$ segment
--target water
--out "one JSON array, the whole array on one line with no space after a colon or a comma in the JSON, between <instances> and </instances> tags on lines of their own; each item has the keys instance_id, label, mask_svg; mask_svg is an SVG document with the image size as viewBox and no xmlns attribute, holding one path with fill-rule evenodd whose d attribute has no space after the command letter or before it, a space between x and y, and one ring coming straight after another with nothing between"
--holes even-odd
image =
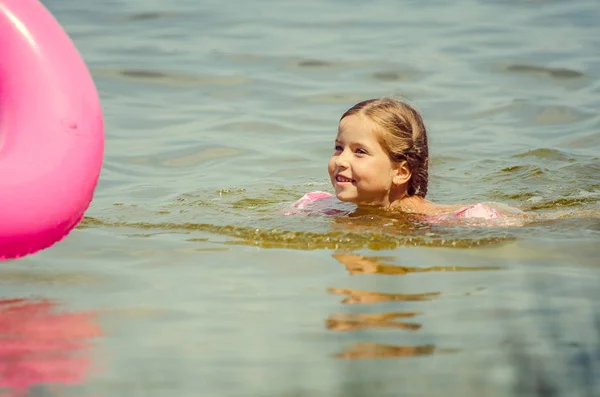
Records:
<instances>
[{"instance_id":1,"label":"water","mask_svg":"<svg viewBox=\"0 0 600 397\"><path fill-rule=\"evenodd\" d=\"M96 197L83 223L64 241L40 254L0 265L0 338L0 385L9 396L23 389L30 395L116 396L268 396L595 395L600 389L598 262L600 178L600 7L596 0L379 2L202 1L79 1L49 0L44 2L71 36L91 69L102 99L106 123L106 159ZM432 166L428 199L444 203L496 201L547 217L518 228L426 227L369 213L341 219L282 217L277 210L310 190L330 190L325 171L340 114L358 100L387 95L407 98L421 110L429 129Z\"/></svg>"}]
</instances>

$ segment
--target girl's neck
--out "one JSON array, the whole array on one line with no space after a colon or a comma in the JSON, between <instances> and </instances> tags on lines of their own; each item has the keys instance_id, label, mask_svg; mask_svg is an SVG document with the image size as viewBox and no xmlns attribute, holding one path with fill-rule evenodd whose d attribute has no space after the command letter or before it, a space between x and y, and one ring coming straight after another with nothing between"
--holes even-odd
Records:
<instances>
[{"instance_id":1,"label":"girl's neck","mask_svg":"<svg viewBox=\"0 0 600 397\"><path fill-rule=\"evenodd\" d=\"M390 203L386 208L390 210L394 210L409 213L413 213L426 214L430 212L431 203L419 196L411 196L405 195L400 198L398 198Z\"/></svg>"},{"instance_id":2,"label":"girl's neck","mask_svg":"<svg viewBox=\"0 0 600 397\"><path fill-rule=\"evenodd\" d=\"M422 197L413 195L413 196L406 195L394 201L386 208L393 211L400 211L410 213L428 215L436 215L438 214L456 210L463 207L460 205L449 205L439 204L429 201Z\"/></svg>"}]
</instances>

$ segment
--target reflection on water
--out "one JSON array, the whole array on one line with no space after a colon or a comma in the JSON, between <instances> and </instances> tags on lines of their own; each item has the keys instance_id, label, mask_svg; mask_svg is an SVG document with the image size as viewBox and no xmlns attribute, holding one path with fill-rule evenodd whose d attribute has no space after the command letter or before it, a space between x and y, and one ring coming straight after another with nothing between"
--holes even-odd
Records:
<instances>
[{"instance_id":1,"label":"reflection on water","mask_svg":"<svg viewBox=\"0 0 600 397\"><path fill-rule=\"evenodd\" d=\"M408 330L417 330L423 326L421 324L395 321L398 318L414 317L418 313L402 312L394 313L368 314L336 314L329 317L326 321L327 330L338 331L353 331L374 328L396 328Z\"/></svg>"},{"instance_id":2,"label":"reflection on water","mask_svg":"<svg viewBox=\"0 0 600 397\"><path fill-rule=\"evenodd\" d=\"M413 294L384 293L369 291L365 291L343 288L333 288L328 288L328 292L332 294L348 295L348 297L341 301L345 304L367 304L383 302L402 301L427 301L439 296L440 292L433 292Z\"/></svg>"},{"instance_id":3,"label":"reflection on water","mask_svg":"<svg viewBox=\"0 0 600 397\"><path fill-rule=\"evenodd\" d=\"M400 275L404 275L409 273L428 272L447 272L487 270L499 270L503 268L490 266L486 267L471 267L449 266L417 267L411 267L392 265L381 263L377 257L369 257L352 254L344 254L340 253L331 255L346 267L350 275L365 274Z\"/></svg>"},{"instance_id":4,"label":"reflection on water","mask_svg":"<svg viewBox=\"0 0 600 397\"><path fill-rule=\"evenodd\" d=\"M414 312L388 312L386 313L370 314L364 313L346 314L340 313L329 316L325 322L328 330L338 332L364 331L370 329L379 329L383 328L410 331L416 331L421 328L422 324L412 322L396 321L400 318L411 318L421 314ZM436 350L435 345L411 346L386 345L378 343L357 343L349 348L335 354L333 357L347 359L397 357L406 357L433 354ZM424 301L440 294L438 293L408 294L394 294L365 291L358 291L349 289L329 288L329 292L335 294L345 294L350 296L343 300L342 304L369 304L393 301L402 301L406 302L417 301Z\"/></svg>"},{"instance_id":5,"label":"reflection on water","mask_svg":"<svg viewBox=\"0 0 600 397\"><path fill-rule=\"evenodd\" d=\"M375 358L395 358L431 355L438 351L435 345L405 346L388 345L372 343L357 343L350 348L334 355L335 358L350 359Z\"/></svg>"},{"instance_id":6,"label":"reflection on water","mask_svg":"<svg viewBox=\"0 0 600 397\"><path fill-rule=\"evenodd\" d=\"M400 331L419 331L423 325L419 323L398 320L418 317L422 312L407 311L399 312L367 313L339 313L331 315L324 321L329 331L344 332L363 331L371 329L394 329ZM503 269L495 266L481 267L465 267L445 266L423 267L409 267L385 264L380 261L385 258L373 256L372 257L348 253L336 253L331 256L344 266L350 275L357 275L376 274L382 276L393 276L406 275L410 273L437 272L493 271ZM333 357L346 359L408 357L457 352L459 349L441 349L432 344L411 346L407 345L391 345L372 342L374 343L357 343L337 354ZM413 294L386 293L371 291L362 291L345 288L328 288L328 293L347 295L341 304L374 304L386 302L427 302L439 297L442 292L429 292Z\"/></svg>"},{"instance_id":7,"label":"reflection on water","mask_svg":"<svg viewBox=\"0 0 600 397\"><path fill-rule=\"evenodd\" d=\"M0 299L0 395L3 388L9 393L1 396L24 396L33 386L44 385L77 385L84 382L92 367L88 351L92 346L92 339L102 335L102 332L95 320L93 313L77 312L73 313L57 311L57 304L47 300L19 299Z\"/></svg>"}]
</instances>

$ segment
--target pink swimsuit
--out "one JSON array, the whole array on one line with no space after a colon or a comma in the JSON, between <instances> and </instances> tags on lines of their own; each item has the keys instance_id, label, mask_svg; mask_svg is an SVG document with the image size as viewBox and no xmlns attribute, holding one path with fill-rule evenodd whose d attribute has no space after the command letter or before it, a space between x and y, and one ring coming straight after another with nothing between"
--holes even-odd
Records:
<instances>
[{"instance_id":1,"label":"pink swimsuit","mask_svg":"<svg viewBox=\"0 0 600 397\"><path fill-rule=\"evenodd\" d=\"M296 210L290 212L286 212L286 215L299 214L297 213L309 214L332 215L345 215L351 213L354 207L350 207L348 203L339 202L332 194L321 191L315 191L307 193L292 205ZM455 213L433 216L428 219L439 222L458 218L481 219L493 219L504 217L493 208L481 203L476 203L461 209Z\"/></svg>"}]
</instances>

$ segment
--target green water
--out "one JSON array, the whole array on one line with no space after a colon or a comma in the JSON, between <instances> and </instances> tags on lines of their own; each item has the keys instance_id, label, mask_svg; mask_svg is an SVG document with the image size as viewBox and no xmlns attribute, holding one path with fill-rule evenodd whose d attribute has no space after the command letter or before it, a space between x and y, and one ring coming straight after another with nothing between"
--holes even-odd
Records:
<instances>
[{"instance_id":1,"label":"green water","mask_svg":"<svg viewBox=\"0 0 600 397\"><path fill-rule=\"evenodd\" d=\"M557 1L316 2L264 1L54 1L44 2L68 31L88 64L101 96L106 124L106 157L96 196L85 220L64 241L39 254L0 265L0 298L25 300L0 304L0 321L19 313L18 323L32 326L17 332L30 348L0 357L0 390L20 375L34 382L28 395L119 396L414 396L577 395L600 389L598 261L600 234L600 8L595 0ZM421 110L429 130L432 167L428 199L443 203L500 202L523 210L532 217L520 227L480 227L429 225L379 212L359 212L343 218L282 216L280 210L311 190L330 190L326 169L340 115L358 100L387 95L407 98ZM78 375L43 376L24 365L31 362ZM11 332L0 330L0 346L12 346ZM31 353L46 345L53 355ZM37 302L49 302L57 306L39 309ZM72 339L83 345L63 345Z\"/></svg>"}]
</instances>

